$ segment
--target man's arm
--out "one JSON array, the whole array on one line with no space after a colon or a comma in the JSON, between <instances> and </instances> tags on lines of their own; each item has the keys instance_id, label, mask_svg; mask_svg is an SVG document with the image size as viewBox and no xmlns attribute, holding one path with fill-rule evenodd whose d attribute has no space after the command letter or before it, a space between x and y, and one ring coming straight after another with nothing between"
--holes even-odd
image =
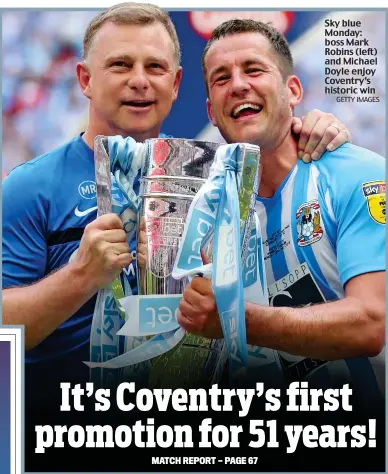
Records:
<instances>
[{"instance_id":1,"label":"man's arm","mask_svg":"<svg viewBox=\"0 0 388 474\"><path fill-rule=\"evenodd\" d=\"M364 356L374 356L380 353L385 341L385 272L374 272L353 277L345 286L345 298L341 300L302 308L278 307L265 307L246 302L246 323L248 343L303 356L328 360ZM199 277L194 279L185 291L179 309L178 321L181 326L192 333L212 338L223 337L210 281Z\"/></svg>"},{"instance_id":2,"label":"man's arm","mask_svg":"<svg viewBox=\"0 0 388 474\"><path fill-rule=\"evenodd\" d=\"M74 260L59 270L36 283L28 286L11 288L3 290L3 324L25 325L25 344L27 350L35 347L58 327L62 323L70 317L100 289L107 287L121 271L123 267L127 266L132 260L126 240L126 235L120 218L114 214L109 214L100 217L86 226L80 245Z\"/></svg>"},{"instance_id":3,"label":"man's arm","mask_svg":"<svg viewBox=\"0 0 388 474\"><path fill-rule=\"evenodd\" d=\"M250 303L246 303L246 317L248 340L251 344L282 350L294 354L321 359L335 359L364 356L375 356L380 353L384 345L385 333L385 272L377 272L358 276L348 282L344 299L332 302L300 308L278 307L268 307L264 308Z\"/></svg>"},{"instance_id":4,"label":"man's arm","mask_svg":"<svg viewBox=\"0 0 388 474\"><path fill-rule=\"evenodd\" d=\"M26 350L34 348L48 336L62 323L66 320L91 298L96 291L85 288L85 279L74 269L74 265L70 264L37 283L24 287L18 287L6 289L2 291L3 324L17 324L25 325L25 346Z\"/></svg>"}]
</instances>

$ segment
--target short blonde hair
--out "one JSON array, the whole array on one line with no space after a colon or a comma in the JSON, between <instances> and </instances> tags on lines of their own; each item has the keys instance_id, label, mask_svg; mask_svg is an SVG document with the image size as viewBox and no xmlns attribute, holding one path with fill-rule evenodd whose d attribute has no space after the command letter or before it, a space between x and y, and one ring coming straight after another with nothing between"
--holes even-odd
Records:
<instances>
[{"instance_id":1,"label":"short blonde hair","mask_svg":"<svg viewBox=\"0 0 388 474\"><path fill-rule=\"evenodd\" d=\"M84 35L83 44L83 59L86 60L92 45L94 37L103 24L109 21L117 24L140 25L150 25L156 23L161 23L167 31L173 43L174 51L174 57L177 67L179 67L181 57L179 40L173 23L169 15L156 5L144 3L139 3L128 2L115 5L103 11L92 20L87 27Z\"/></svg>"}]
</instances>

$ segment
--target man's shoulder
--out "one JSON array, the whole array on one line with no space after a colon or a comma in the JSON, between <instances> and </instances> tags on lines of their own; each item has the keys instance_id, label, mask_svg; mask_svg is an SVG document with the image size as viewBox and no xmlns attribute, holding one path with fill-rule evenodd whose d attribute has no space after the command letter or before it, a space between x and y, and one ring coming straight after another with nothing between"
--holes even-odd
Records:
<instances>
[{"instance_id":1,"label":"man's shoulder","mask_svg":"<svg viewBox=\"0 0 388 474\"><path fill-rule=\"evenodd\" d=\"M341 163L341 162L346 164L359 162L360 163L385 163L385 158L382 156L368 149L349 143L345 143L333 151L327 151L322 155L322 159L314 163L320 166L325 166L335 165Z\"/></svg>"},{"instance_id":2,"label":"man's shoulder","mask_svg":"<svg viewBox=\"0 0 388 474\"><path fill-rule=\"evenodd\" d=\"M17 166L10 172L5 180L12 179L21 179L25 176L30 179L34 177L38 178L47 179L47 172L56 168L72 148L79 147L80 136L77 136L53 149Z\"/></svg>"},{"instance_id":3,"label":"man's shoulder","mask_svg":"<svg viewBox=\"0 0 388 474\"><path fill-rule=\"evenodd\" d=\"M342 181L348 179L356 179L358 176L361 180L364 172L371 173L369 172L380 174L385 172L385 158L382 156L368 149L349 143L345 143L332 152L325 152L320 160L313 163L313 166L317 167L319 171L326 175L330 181L338 179Z\"/></svg>"}]
</instances>

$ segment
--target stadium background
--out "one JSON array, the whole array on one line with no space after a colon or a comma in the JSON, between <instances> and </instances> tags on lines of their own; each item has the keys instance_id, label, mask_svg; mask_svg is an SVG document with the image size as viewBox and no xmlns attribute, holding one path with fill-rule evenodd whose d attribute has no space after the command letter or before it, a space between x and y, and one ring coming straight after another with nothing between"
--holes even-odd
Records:
<instances>
[{"instance_id":1,"label":"stadium background","mask_svg":"<svg viewBox=\"0 0 388 474\"><path fill-rule=\"evenodd\" d=\"M172 11L170 14L177 30L182 49L183 78L178 100L161 130L176 137L183 137L222 141L216 129L208 123L205 105L206 96L200 65L202 51L212 29L226 19L233 17L250 17L272 22L289 40L294 57L296 69L304 87L304 99L295 112L299 116L314 108L332 112L350 129L353 143L385 155L385 13L377 11L372 12L324 11L254 11ZM84 129L87 118L88 101L80 92L76 79L75 66L81 55L83 34L87 24L100 10L56 11L10 11L2 13L2 89L3 123L2 160L3 178L17 165L51 149L69 139ZM357 19L362 21L363 38L367 38L378 51L377 72L371 82L381 102L361 103L354 102L338 103L335 95L325 95L324 72L324 21L326 19Z\"/></svg>"}]
</instances>

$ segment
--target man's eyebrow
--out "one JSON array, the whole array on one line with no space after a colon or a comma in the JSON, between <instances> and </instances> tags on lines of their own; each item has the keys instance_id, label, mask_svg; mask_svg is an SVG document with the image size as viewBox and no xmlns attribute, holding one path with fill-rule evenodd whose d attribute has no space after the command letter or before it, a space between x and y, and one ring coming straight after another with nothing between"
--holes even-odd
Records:
<instances>
[{"instance_id":1,"label":"man's eyebrow","mask_svg":"<svg viewBox=\"0 0 388 474\"><path fill-rule=\"evenodd\" d=\"M259 65L263 67L266 65L259 59L257 58L254 59L249 59L243 62L243 66L246 67L248 67L254 65Z\"/></svg>"},{"instance_id":2,"label":"man's eyebrow","mask_svg":"<svg viewBox=\"0 0 388 474\"><path fill-rule=\"evenodd\" d=\"M126 54L116 54L118 55L113 55L109 56L105 59L105 63L110 63L114 61L122 61L120 60L127 61L132 61L132 57Z\"/></svg>"},{"instance_id":3,"label":"man's eyebrow","mask_svg":"<svg viewBox=\"0 0 388 474\"><path fill-rule=\"evenodd\" d=\"M153 62L166 64L167 62L168 61L164 58L159 56L151 56L147 57L147 59L148 62Z\"/></svg>"},{"instance_id":4,"label":"man's eyebrow","mask_svg":"<svg viewBox=\"0 0 388 474\"><path fill-rule=\"evenodd\" d=\"M227 69L223 64L215 69L209 72L209 78L211 78L218 74L223 73L227 71Z\"/></svg>"},{"instance_id":5,"label":"man's eyebrow","mask_svg":"<svg viewBox=\"0 0 388 474\"><path fill-rule=\"evenodd\" d=\"M245 60L242 64L243 67L248 67L254 65L258 65L262 67L266 67L265 63L258 58L253 58L255 59L249 59ZM209 79L210 79L216 75L227 72L228 68L224 65L220 65L220 66L213 70L209 72Z\"/></svg>"},{"instance_id":6,"label":"man's eyebrow","mask_svg":"<svg viewBox=\"0 0 388 474\"><path fill-rule=\"evenodd\" d=\"M105 64L110 64L116 61L125 61L131 63L135 60L134 59L133 57L127 54L119 54L115 55L112 55L107 57L105 61ZM159 56L152 55L145 58L145 62L152 63L159 63L163 65L164 66L168 65L168 63L167 59L160 56Z\"/></svg>"}]
</instances>

